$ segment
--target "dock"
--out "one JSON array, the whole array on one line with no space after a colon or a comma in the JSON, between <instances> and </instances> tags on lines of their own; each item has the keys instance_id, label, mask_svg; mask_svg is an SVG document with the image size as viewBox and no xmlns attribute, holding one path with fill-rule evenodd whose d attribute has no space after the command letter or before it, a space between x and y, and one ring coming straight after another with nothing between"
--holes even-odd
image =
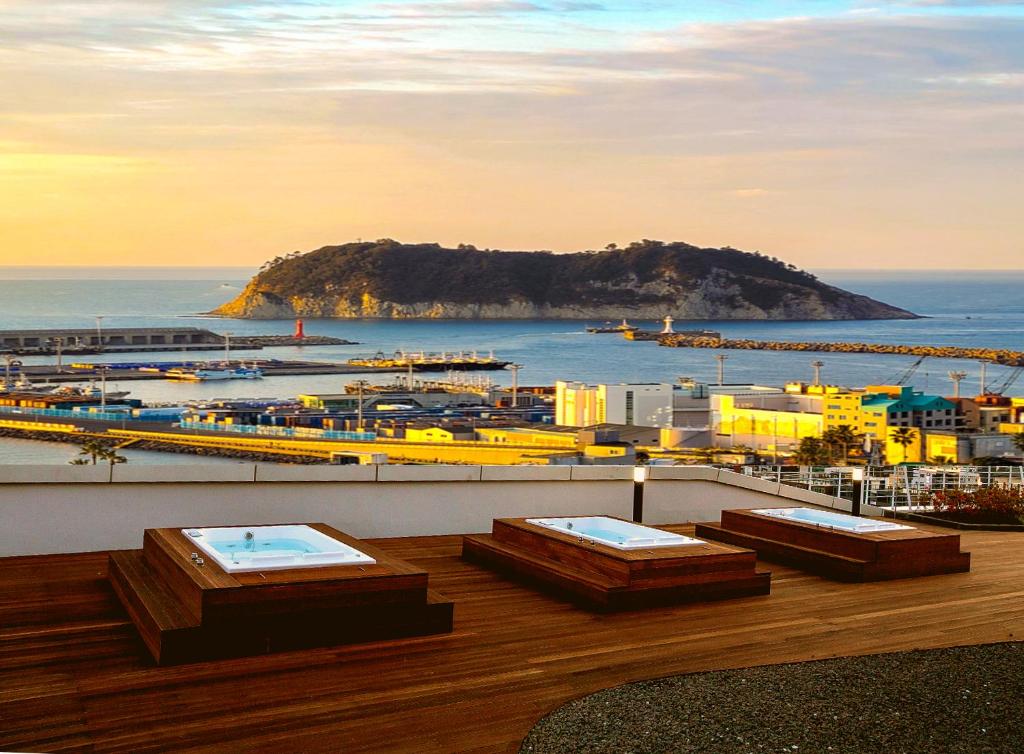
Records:
<instances>
[{"instance_id":1,"label":"dock","mask_svg":"<svg viewBox=\"0 0 1024 754\"><path fill-rule=\"evenodd\" d=\"M102 371L106 370L107 379L115 381L168 379L160 367L126 368L116 363L106 362L78 362L60 367L56 364L38 365L22 365L19 371L35 383L91 382L100 378ZM395 368L364 366L347 363L267 359L249 359L242 361L231 360L227 363L232 367L254 366L262 370L265 376L384 373L396 373L403 370ZM168 367L180 365L184 362L164 362Z\"/></svg>"},{"instance_id":2,"label":"dock","mask_svg":"<svg viewBox=\"0 0 1024 754\"><path fill-rule=\"evenodd\" d=\"M195 351L213 351L223 349L228 339L233 347L250 350L268 347L297 346L354 345L353 341L328 336L308 335L247 335L227 336L204 328L188 327L142 328L67 328L8 330L0 330L0 350L20 355L68 355L112 353Z\"/></svg>"}]
</instances>

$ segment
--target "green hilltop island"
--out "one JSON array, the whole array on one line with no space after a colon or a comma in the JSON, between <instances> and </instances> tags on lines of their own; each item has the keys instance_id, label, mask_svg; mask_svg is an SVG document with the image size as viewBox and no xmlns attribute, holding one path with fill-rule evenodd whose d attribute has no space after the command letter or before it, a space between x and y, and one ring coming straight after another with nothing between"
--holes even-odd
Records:
<instances>
[{"instance_id":1,"label":"green hilltop island","mask_svg":"<svg viewBox=\"0 0 1024 754\"><path fill-rule=\"evenodd\" d=\"M239 296L210 313L231 318L274 319L294 317L476 319L659 319L668 315L681 320L831 320L916 318L911 312L825 284L811 274L770 256L727 248L701 248L680 242L640 241L621 249L611 245L604 250L566 253L481 250L465 244L453 249L434 244L405 244L387 239L322 247L307 253L296 252L267 262Z\"/></svg>"}]
</instances>

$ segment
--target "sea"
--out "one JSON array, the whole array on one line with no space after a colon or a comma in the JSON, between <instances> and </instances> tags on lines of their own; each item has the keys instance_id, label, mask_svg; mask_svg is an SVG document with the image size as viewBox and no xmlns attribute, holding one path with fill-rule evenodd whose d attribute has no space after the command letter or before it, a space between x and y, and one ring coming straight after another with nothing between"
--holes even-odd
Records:
<instances>
[{"instance_id":1,"label":"sea","mask_svg":"<svg viewBox=\"0 0 1024 754\"><path fill-rule=\"evenodd\" d=\"M521 365L519 384L551 384L558 379L591 382L676 382L680 377L712 382L718 373L714 350L663 348L652 342L630 342L615 334L587 334L585 326L605 324L600 321L532 320L305 320L306 334L337 336L357 343L345 346L272 348L259 351L232 350L232 358L264 357L333 361L400 350L490 353ZM0 329L193 326L231 334L286 334L294 331L294 320L243 320L212 317L204 313L239 294L254 270L246 268L150 268L0 267ZM1024 271L911 271L815 270L822 281L913 311L923 317L915 320L820 322L676 321L675 329L706 328L721 331L725 337L805 341L836 341L992 347L1024 350ZM822 382L851 386L896 382L907 373L917 358L895 355L743 351L725 351L725 382L775 385L813 378L812 361L822 360ZM257 382L180 383L160 381L108 381L109 389L124 389L148 403L223 398L277 398L317 392L341 392L351 375L269 377ZM960 393L977 394L982 370L979 362L928 358L907 382L922 391L951 394L950 370L967 372ZM37 441L1 439L0 463L65 463L76 454L74 447ZM218 358L215 352L108 355L105 360L137 361ZM130 461L153 463L195 462L187 455L138 452ZM1011 369L988 364L985 376L988 389L1000 387L1013 374ZM509 384L511 372L485 373L496 383ZM1024 376L1006 393L1024 396ZM25 364L52 362L53 357L24 357ZM635 322L645 328L660 329L661 322Z\"/></svg>"}]
</instances>

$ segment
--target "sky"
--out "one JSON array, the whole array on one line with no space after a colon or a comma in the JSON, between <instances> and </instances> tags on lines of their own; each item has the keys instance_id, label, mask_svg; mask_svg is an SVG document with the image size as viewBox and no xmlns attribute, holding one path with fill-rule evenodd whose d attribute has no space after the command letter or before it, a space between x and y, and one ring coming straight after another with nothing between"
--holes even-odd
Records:
<instances>
[{"instance_id":1,"label":"sky","mask_svg":"<svg viewBox=\"0 0 1024 754\"><path fill-rule=\"evenodd\" d=\"M758 250L806 268L1024 269L1024 0L720 0L0 0L0 265L257 265L279 254L361 239L474 244L480 248L578 250L648 238Z\"/></svg>"}]
</instances>

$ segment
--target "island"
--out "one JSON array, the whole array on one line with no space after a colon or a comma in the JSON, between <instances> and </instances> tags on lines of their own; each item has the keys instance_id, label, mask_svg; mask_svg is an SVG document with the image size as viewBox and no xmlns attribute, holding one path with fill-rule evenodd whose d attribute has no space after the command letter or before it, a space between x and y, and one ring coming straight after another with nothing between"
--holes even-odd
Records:
<instances>
[{"instance_id":1,"label":"island","mask_svg":"<svg viewBox=\"0 0 1024 754\"><path fill-rule=\"evenodd\" d=\"M917 314L826 284L813 275L771 256L729 248L702 248L685 243L642 240L620 249L613 244L603 250L568 253L479 249L469 244L447 249L437 244L405 244L389 239L324 247L307 253L295 252L266 263L238 297L210 313L218 316L252 319L278 319L291 317L477 319L659 319L668 315L681 320L808 320L911 319Z\"/></svg>"}]
</instances>

